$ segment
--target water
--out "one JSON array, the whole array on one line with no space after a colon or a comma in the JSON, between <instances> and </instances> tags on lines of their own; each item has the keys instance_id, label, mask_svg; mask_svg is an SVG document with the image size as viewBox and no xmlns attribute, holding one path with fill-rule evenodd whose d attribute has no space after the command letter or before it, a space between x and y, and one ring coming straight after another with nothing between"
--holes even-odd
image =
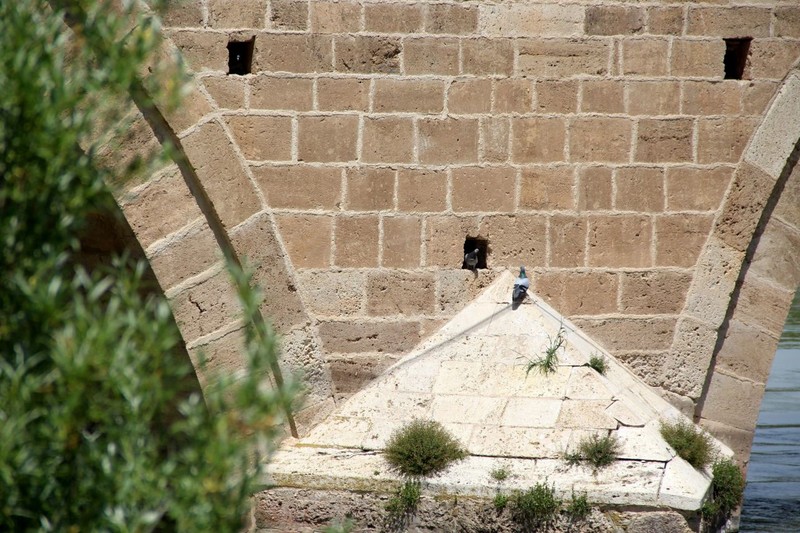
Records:
<instances>
[{"instance_id":1,"label":"water","mask_svg":"<svg viewBox=\"0 0 800 533\"><path fill-rule=\"evenodd\" d=\"M758 532L772 533L785 532L800 532L800 291L797 291L776 354L759 414L748 472L740 526L741 533Z\"/></svg>"}]
</instances>

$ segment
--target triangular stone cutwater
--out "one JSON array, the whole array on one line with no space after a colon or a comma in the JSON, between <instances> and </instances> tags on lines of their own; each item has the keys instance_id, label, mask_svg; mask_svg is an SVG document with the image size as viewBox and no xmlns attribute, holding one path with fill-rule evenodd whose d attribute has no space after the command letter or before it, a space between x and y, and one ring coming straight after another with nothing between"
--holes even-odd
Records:
<instances>
[{"instance_id":1,"label":"triangular stone cutwater","mask_svg":"<svg viewBox=\"0 0 800 533\"><path fill-rule=\"evenodd\" d=\"M512 307L510 298L515 276L507 271L446 325L364 389L352 396L301 440L288 440L269 465L272 484L323 489L387 490L397 479L379 453L393 432L412 419L433 419L443 424L471 454L439 476L425 480L429 491L491 498L498 487L489 472L502 466L512 474L503 484L507 490L525 490L546 479L563 499L586 490L591 501L603 504L664 506L685 510L698 510L708 491L711 479L676 455L659 434L660 421L680 419L681 414L566 319L530 291L522 305ZM592 434L617 436L622 447L619 459L599 471L587 466L566 464L564 453ZM545 374L528 368L530 362L538 360L561 329L565 340L554 373ZM586 365L592 355L604 357L608 365L604 376ZM723 444L716 442L723 454L732 454Z\"/></svg>"}]
</instances>

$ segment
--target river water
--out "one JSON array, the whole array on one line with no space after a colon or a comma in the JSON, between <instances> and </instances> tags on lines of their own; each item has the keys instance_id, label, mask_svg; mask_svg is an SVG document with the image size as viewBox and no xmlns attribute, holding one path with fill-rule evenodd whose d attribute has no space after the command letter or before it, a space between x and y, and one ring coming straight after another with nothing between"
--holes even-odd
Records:
<instances>
[{"instance_id":1,"label":"river water","mask_svg":"<svg viewBox=\"0 0 800 533\"><path fill-rule=\"evenodd\" d=\"M779 345L768 381L757 424L749 467L740 526L741 533L756 532L800 532L800 291L796 294Z\"/></svg>"}]
</instances>

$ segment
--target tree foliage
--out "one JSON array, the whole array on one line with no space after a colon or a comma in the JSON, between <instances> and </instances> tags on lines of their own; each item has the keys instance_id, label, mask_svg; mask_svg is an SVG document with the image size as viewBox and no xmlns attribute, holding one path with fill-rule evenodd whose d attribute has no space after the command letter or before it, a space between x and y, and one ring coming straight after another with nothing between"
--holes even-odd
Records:
<instances>
[{"instance_id":1,"label":"tree foliage","mask_svg":"<svg viewBox=\"0 0 800 533\"><path fill-rule=\"evenodd\" d=\"M262 385L276 356L275 334L257 316L258 299L245 274L230 266L245 312L247 375L214 377L199 393L188 359L177 349L182 341L164 299L143 290L145 265L121 258L110 269L88 272L78 264L79 236L90 212L115 208L105 184L121 177L102 165L98 153L109 150L107 141L122 126L129 94L159 45L158 20L136 10L135 3L81 0L0 2L0 346L0 530L105 531L234 531L240 528L252 494L263 473L263 459L281 426L283 410L294 396L294 388ZM180 91L180 80L173 78L172 95ZM165 101L169 94L151 95Z\"/></svg>"}]
</instances>

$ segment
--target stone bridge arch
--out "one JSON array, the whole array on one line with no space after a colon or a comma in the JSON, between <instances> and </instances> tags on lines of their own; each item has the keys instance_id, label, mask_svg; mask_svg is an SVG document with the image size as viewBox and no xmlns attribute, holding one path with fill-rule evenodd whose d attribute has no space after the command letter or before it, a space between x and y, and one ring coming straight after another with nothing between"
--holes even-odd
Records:
<instances>
[{"instance_id":1,"label":"stone bridge arch","mask_svg":"<svg viewBox=\"0 0 800 533\"><path fill-rule=\"evenodd\" d=\"M335 394L348 395L442 324L492 280L495 274L523 258L535 274L534 289L621 359L672 402L731 445L745 462L771 360L797 279L798 201L795 146L800 138L796 68L778 84L799 51L794 7L752 7L749 20L733 6L639 6L610 1L598 6L509 5L482 7L471 3L425 2L414 4L355 2L274 2L259 16L257 1L235 14L196 0L167 15L168 49L179 49L198 77L179 112L140 117L127 142L136 151L170 137L180 145L186 164L168 166L118 198L167 295L191 354L206 349L211 369L238 369L241 331L234 294L221 265L225 252L249 258L266 293L262 311L285 337L287 368L301 368L312 381L308 410L298 420L304 428L330 409ZM757 36L751 83L722 82L723 35L739 26ZM493 268L474 280L456 265L464 236L491 236ZM227 77L226 43L256 37L253 75ZM355 146L301 147L303 127L326 136L340 128L355 139ZM543 125L556 131L558 143L529 142ZM478 187L490 207L481 206L464 186ZM304 169L302 189L291 188L296 168ZM547 23L532 29L520 22L527 15ZM457 153L459 172L448 168L446 153ZM382 147L363 143L372 134L387 141ZM265 147L258 140L275 133L275 143ZM399 94L395 109L381 99ZM455 135L467 140L467 146L449 142ZM609 145L591 142L610 133ZM322 122L340 116L332 130ZM635 233L628 247L615 245ZM651 53L668 59L650 64ZM634 338L642 340L632 349L624 344ZM264 171L281 166L286 175ZM512 195L495 194L508 186Z\"/></svg>"}]
</instances>

